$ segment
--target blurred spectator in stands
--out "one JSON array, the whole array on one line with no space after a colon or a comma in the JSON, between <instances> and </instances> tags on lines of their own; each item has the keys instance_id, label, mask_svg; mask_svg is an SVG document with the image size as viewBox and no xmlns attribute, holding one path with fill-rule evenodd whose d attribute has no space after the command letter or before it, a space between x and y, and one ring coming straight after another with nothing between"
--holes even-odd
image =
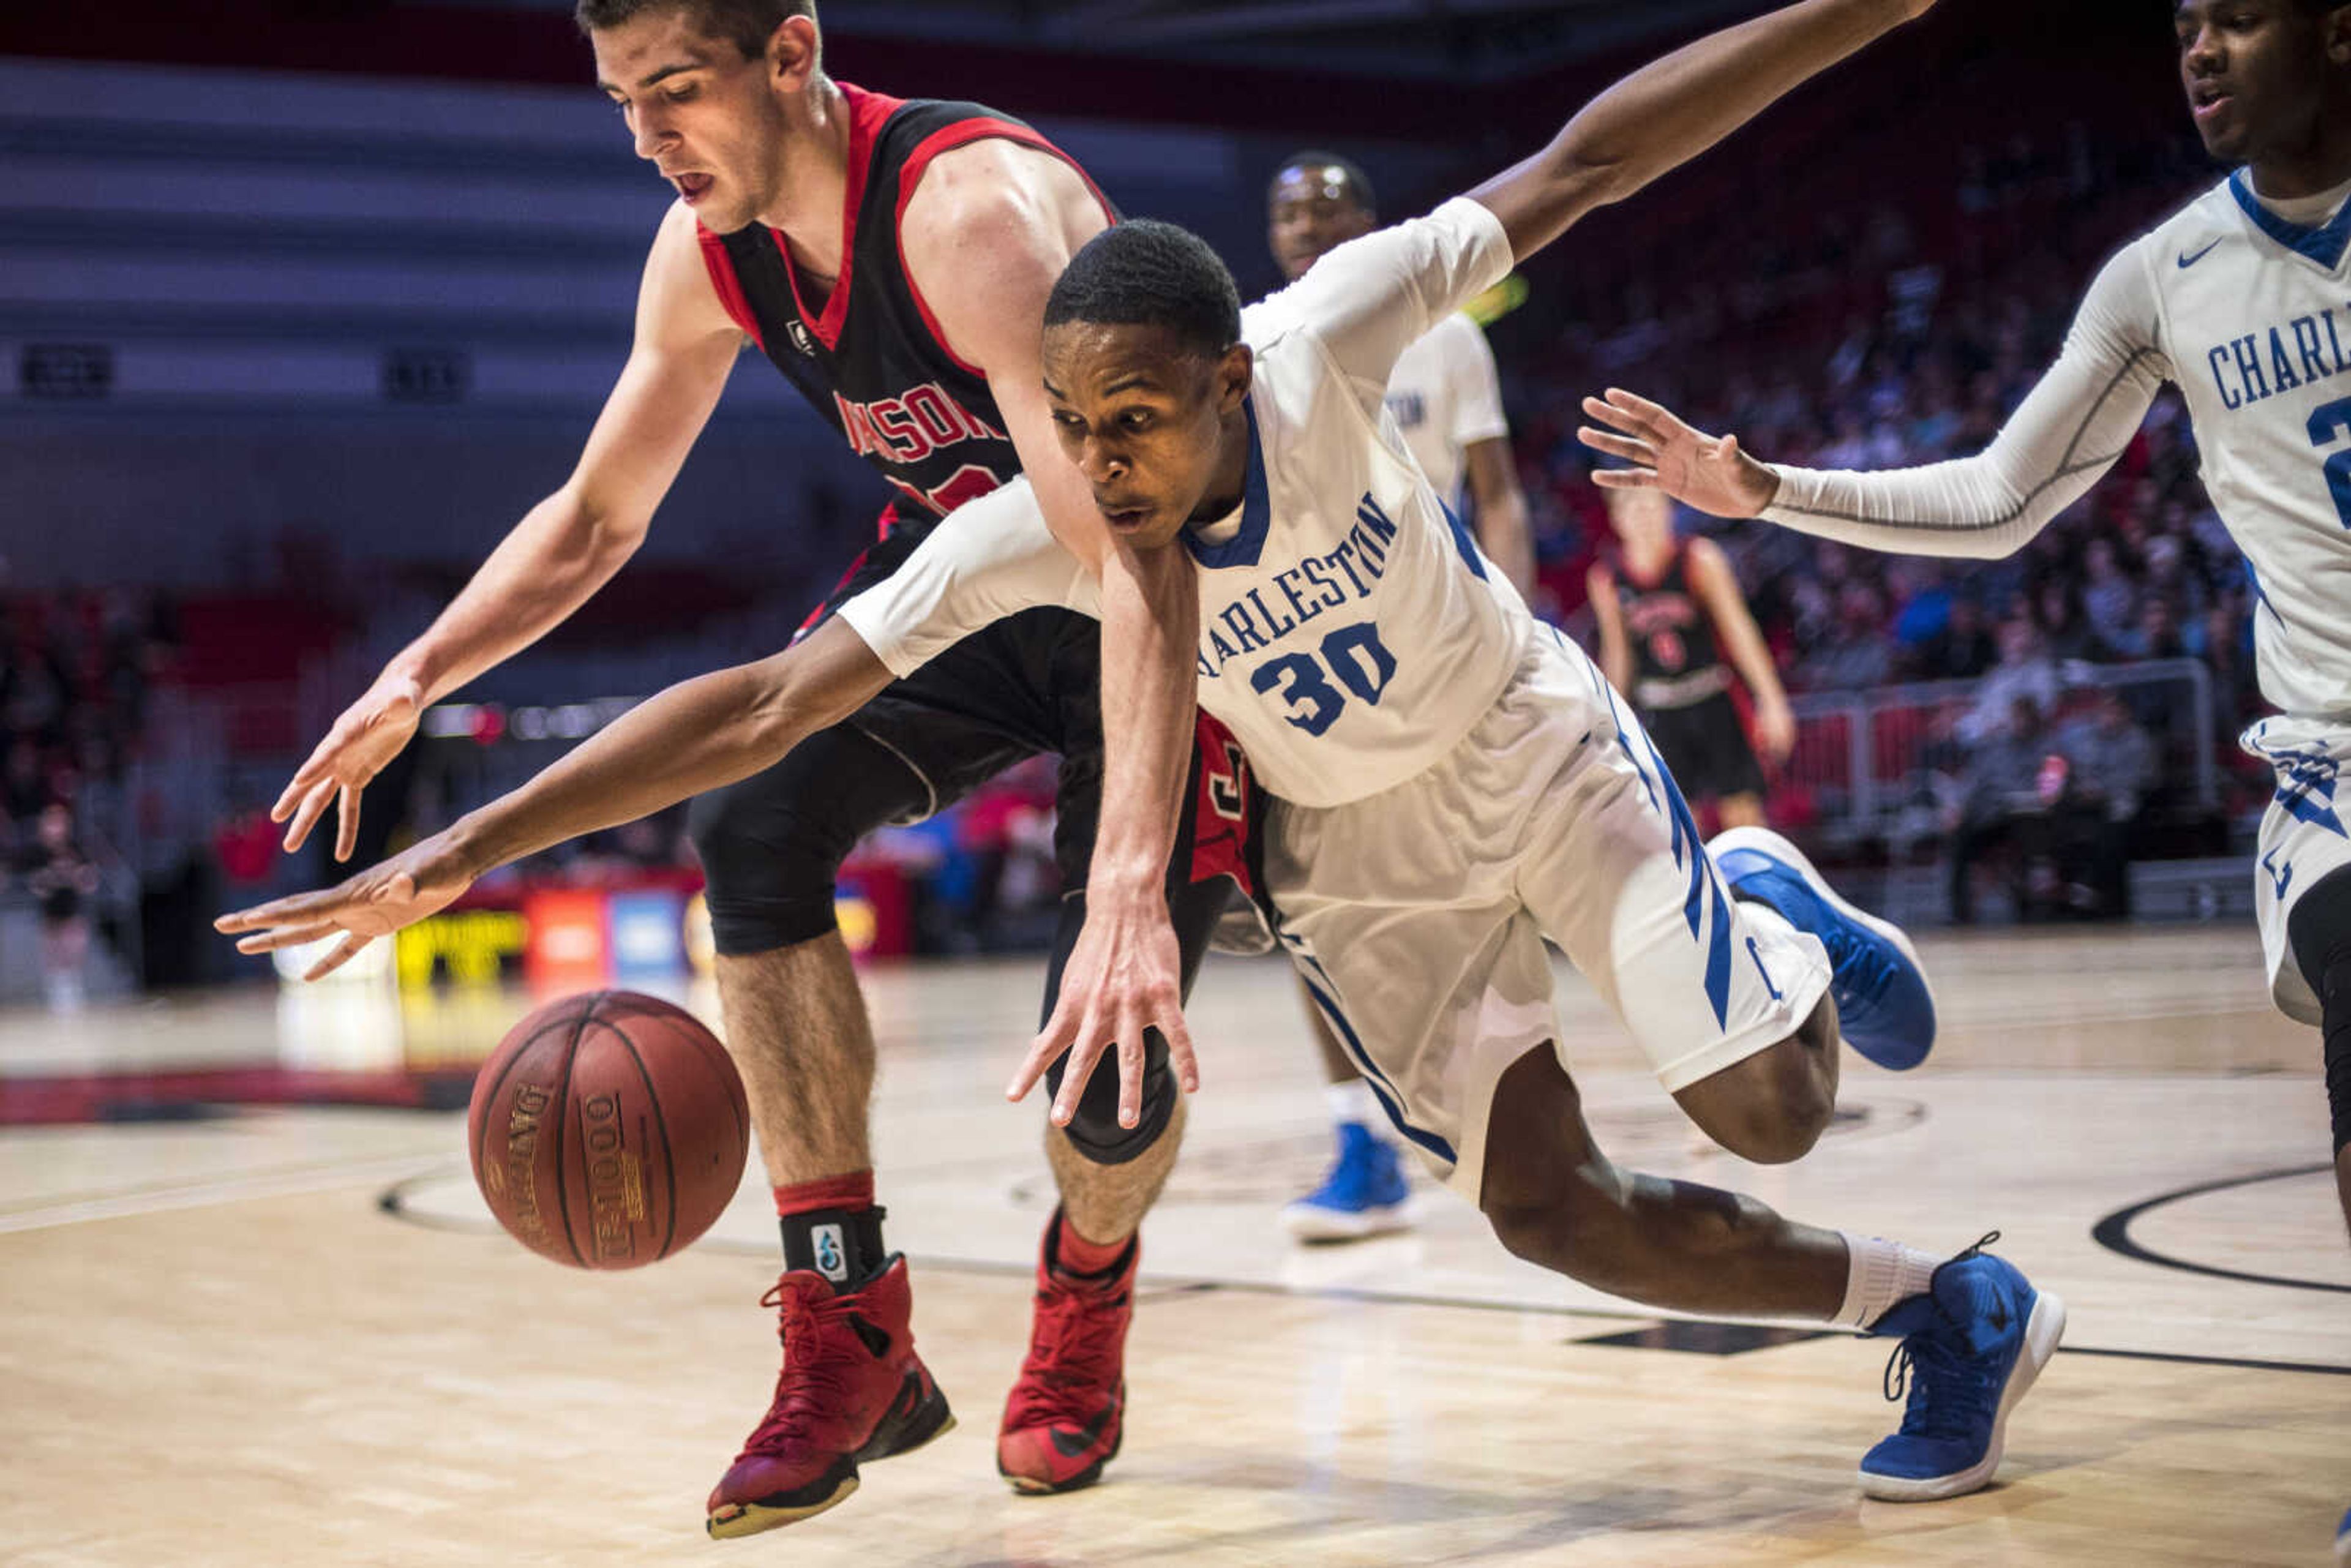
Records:
<instances>
[{"instance_id":1,"label":"blurred spectator in stands","mask_svg":"<svg viewBox=\"0 0 2351 1568\"><path fill-rule=\"evenodd\" d=\"M2127 918L2130 914L2127 871L2130 841L2160 774L2157 747L2115 689L2101 688L2088 708L2059 727L2053 746L2067 765L2063 791L2053 810L2052 845L2067 888L2070 908L2104 918ZM2070 875L2073 867L2086 862L2085 878Z\"/></svg>"},{"instance_id":2,"label":"blurred spectator in stands","mask_svg":"<svg viewBox=\"0 0 2351 1568\"><path fill-rule=\"evenodd\" d=\"M1890 676L1892 664L1884 598L1873 583L1856 577L1843 583L1837 592L1833 627L1804 654L1797 674L1804 685L1814 690L1849 691L1865 689L1884 684Z\"/></svg>"},{"instance_id":3,"label":"blurred spectator in stands","mask_svg":"<svg viewBox=\"0 0 2351 1568\"><path fill-rule=\"evenodd\" d=\"M47 1002L52 1011L74 1011L81 1006L84 990L84 969L89 945L90 919L88 904L101 885L99 870L77 842L72 812L59 802L47 807L39 814L34 841L19 855L18 869L25 885L36 901L42 926L42 962Z\"/></svg>"},{"instance_id":4,"label":"blurred spectator in stands","mask_svg":"<svg viewBox=\"0 0 2351 1568\"><path fill-rule=\"evenodd\" d=\"M2089 622L2083 611L2079 591L2070 579L2053 578L2041 581L2034 593L2033 605L2036 622L2049 656L2060 664L2075 662L2102 662L2111 657L2111 651Z\"/></svg>"},{"instance_id":5,"label":"blurred spectator in stands","mask_svg":"<svg viewBox=\"0 0 2351 1568\"><path fill-rule=\"evenodd\" d=\"M2093 634L2109 647L2119 646L2122 634L2133 620L2138 604L2139 586L2121 569L2113 539L2100 536L2090 539L2083 554L2085 578L2081 589L2081 601L2085 620Z\"/></svg>"},{"instance_id":6,"label":"blurred spectator in stands","mask_svg":"<svg viewBox=\"0 0 2351 1568\"><path fill-rule=\"evenodd\" d=\"M2061 688L2060 675L2033 620L2020 611L2001 622L1997 635L1999 658L1979 685L1974 706L1956 727L1959 740L1972 745L1999 737L2012 720L2018 697L2029 699L2036 712L2054 708Z\"/></svg>"},{"instance_id":7,"label":"blurred spectator in stands","mask_svg":"<svg viewBox=\"0 0 2351 1568\"><path fill-rule=\"evenodd\" d=\"M1999 653L1985 625L1981 605L1972 594L1959 593L1950 599L1943 627L1913 649L1905 671L1906 678L1930 681L1970 679L1984 674L1995 663Z\"/></svg>"},{"instance_id":8,"label":"blurred spectator in stands","mask_svg":"<svg viewBox=\"0 0 2351 1568\"><path fill-rule=\"evenodd\" d=\"M2051 802L2043 798L2041 775L2049 749L2039 702L2022 690L2007 699L2005 717L1995 732L1977 741L1970 751L1961 775L1960 797L1947 824L1949 844L1949 915L1955 925L1971 925L1974 915L1972 877L1978 861L1999 847L2012 850L2009 879L2021 911L2023 906L2032 851L2038 844L2033 827L2044 820Z\"/></svg>"}]
</instances>

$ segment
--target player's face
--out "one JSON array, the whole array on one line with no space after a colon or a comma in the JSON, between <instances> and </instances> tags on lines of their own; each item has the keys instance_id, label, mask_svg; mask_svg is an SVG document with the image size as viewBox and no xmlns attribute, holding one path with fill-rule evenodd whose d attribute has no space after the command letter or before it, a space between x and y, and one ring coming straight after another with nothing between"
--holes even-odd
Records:
<instances>
[{"instance_id":1,"label":"player's face","mask_svg":"<svg viewBox=\"0 0 2351 1568\"><path fill-rule=\"evenodd\" d=\"M1042 356L1045 389L1062 450L1085 476L1104 519L1114 533L1141 548L1164 547L1223 487L1217 481L1234 465L1228 451L1227 423L1247 396L1251 371L1248 350L1238 346L1214 361L1185 349L1164 327L1067 322L1046 330Z\"/></svg>"},{"instance_id":2,"label":"player's face","mask_svg":"<svg viewBox=\"0 0 2351 1568\"><path fill-rule=\"evenodd\" d=\"M2210 154L2230 163L2254 162L2306 147L2314 140L2330 73L2325 17L2292 0L2185 0L2174 12L2182 77L2198 131Z\"/></svg>"},{"instance_id":3,"label":"player's face","mask_svg":"<svg viewBox=\"0 0 2351 1568\"><path fill-rule=\"evenodd\" d=\"M708 228L722 234L742 228L775 204L781 188L784 141L789 130L768 57L746 58L734 42L703 34L691 12L680 9L648 13L591 35L600 85L622 113L639 156L653 162Z\"/></svg>"},{"instance_id":4,"label":"player's face","mask_svg":"<svg viewBox=\"0 0 2351 1568\"><path fill-rule=\"evenodd\" d=\"M1339 245L1371 232L1374 223L1342 169L1310 164L1282 171L1274 186L1269 207L1269 244L1288 281L1301 277L1318 257Z\"/></svg>"}]
</instances>

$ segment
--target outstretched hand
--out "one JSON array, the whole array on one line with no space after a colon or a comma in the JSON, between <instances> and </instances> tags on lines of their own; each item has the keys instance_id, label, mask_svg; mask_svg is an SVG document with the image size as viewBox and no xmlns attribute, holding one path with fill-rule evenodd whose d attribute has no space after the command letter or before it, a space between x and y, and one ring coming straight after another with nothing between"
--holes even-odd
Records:
<instances>
[{"instance_id":1,"label":"outstretched hand","mask_svg":"<svg viewBox=\"0 0 2351 1568\"><path fill-rule=\"evenodd\" d=\"M239 936L238 951L257 954L310 943L340 932L344 939L304 974L304 980L316 980L343 966L370 942L438 912L465 892L474 880L444 833L427 840L330 889L292 895L220 916L214 923L218 932Z\"/></svg>"},{"instance_id":2,"label":"outstretched hand","mask_svg":"<svg viewBox=\"0 0 2351 1568\"><path fill-rule=\"evenodd\" d=\"M331 803L339 808L335 855L337 862L348 861L355 850L362 789L414 736L423 704L422 689L413 678L387 671L340 716L280 795L270 812L272 821L293 820L282 843L286 852L298 852Z\"/></svg>"},{"instance_id":3,"label":"outstretched hand","mask_svg":"<svg viewBox=\"0 0 2351 1568\"><path fill-rule=\"evenodd\" d=\"M1064 1054L1069 1059L1050 1117L1056 1126L1069 1125L1097 1062L1106 1050L1115 1051L1119 1078L1118 1119L1121 1127L1134 1128L1141 1119L1145 1059L1144 1031L1155 1026L1166 1040L1171 1066L1184 1092L1197 1091L1197 1060L1182 1013L1179 950L1164 901L1093 904L1061 976L1056 1008L1006 1090L1008 1101L1019 1102Z\"/></svg>"},{"instance_id":4,"label":"outstretched hand","mask_svg":"<svg viewBox=\"0 0 2351 1568\"><path fill-rule=\"evenodd\" d=\"M1611 388L1604 397L1585 397L1582 406L1587 416L1611 428L1579 427L1578 438L1590 448L1634 463L1632 469L1598 471L1592 477L1604 489L1658 489L1678 501L1719 517L1744 518L1758 516L1777 495L1778 476L1742 452L1735 435L1711 436L1700 433L1662 406L1627 392Z\"/></svg>"}]
</instances>

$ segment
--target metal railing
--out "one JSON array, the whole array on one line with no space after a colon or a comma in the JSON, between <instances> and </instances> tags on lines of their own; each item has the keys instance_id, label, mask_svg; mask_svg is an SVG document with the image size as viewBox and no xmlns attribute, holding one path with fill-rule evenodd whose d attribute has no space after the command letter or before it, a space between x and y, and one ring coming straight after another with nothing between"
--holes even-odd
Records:
<instances>
[{"instance_id":1,"label":"metal railing","mask_svg":"<svg viewBox=\"0 0 2351 1568\"><path fill-rule=\"evenodd\" d=\"M1937 752L1948 759L1970 746L1968 720L1978 715L1984 682L1978 680L1906 684L1858 692L1809 693L1790 699L1798 722L1797 746L1782 779L1812 794L1821 831L1834 838L1887 832L1935 789ZM2146 725L2157 746L2164 783L2205 810L2219 810L2220 799L2214 689L2210 672L2199 659L2174 658L2116 664L2068 664L2059 666L2061 716L2065 696L2098 689L2147 692L2144 708L2160 703L2160 724ZM2179 688L2176 697L2159 695L2167 686Z\"/></svg>"}]
</instances>

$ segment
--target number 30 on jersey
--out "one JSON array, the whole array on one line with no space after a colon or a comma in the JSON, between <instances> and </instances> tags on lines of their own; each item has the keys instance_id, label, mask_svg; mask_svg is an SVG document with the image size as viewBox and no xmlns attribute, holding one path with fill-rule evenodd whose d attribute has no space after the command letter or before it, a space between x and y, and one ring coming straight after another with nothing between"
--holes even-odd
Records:
<instances>
[{"instance_id":1,"label":"number 30 on jersey","mask_svg":"<svg viewBox=\"0 0 2351 1568\"><path fill-rule=\"evenodd\" d=\"M1266 662L1251 674L1251 686L1259 693L1273 693L1288 705L1287 722L1317 737L1326 733L1344 710L1350 696L1376 706L1397 669L1395 658L1381 641L1375 623L1367 621L1340 628L1324 636L1316 653L1292 653Z\"/></svg>"}]
</instances>

